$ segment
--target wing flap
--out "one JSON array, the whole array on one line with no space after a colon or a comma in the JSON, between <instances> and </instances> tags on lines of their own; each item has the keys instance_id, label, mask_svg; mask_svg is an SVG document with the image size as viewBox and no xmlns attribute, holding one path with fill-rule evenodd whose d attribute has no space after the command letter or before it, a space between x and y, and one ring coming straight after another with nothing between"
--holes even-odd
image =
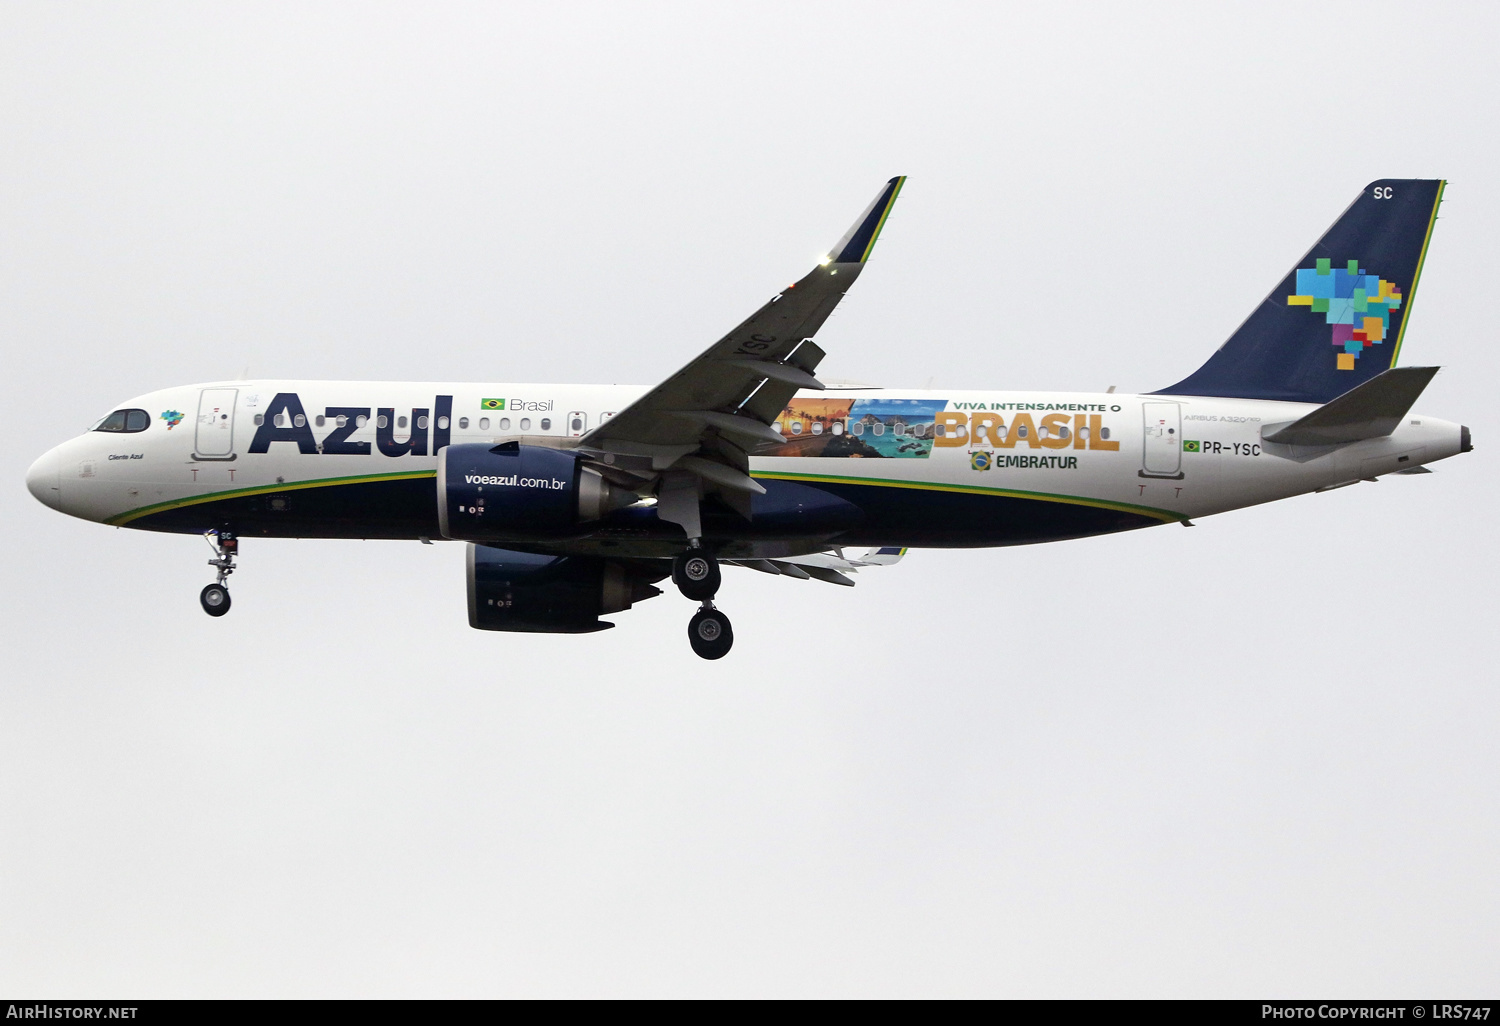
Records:
<instances>
[{"instance_id":1,"label":"wing flap","mask_svg":"<svg viewBox=\"0 0 1500 1026\"><path fill-rule=\"evenodd\" d=\"M838 550L770 559L742 559L725 561L731 564L745 567L769 574L787 576L804 580L813 579L844 586L854 586L856 582L845 575L858 572L861 567L892 565L900 560L907 550L903 548L880 548L871 550L858 559L847 558Z\"/></svg>"}]
</instances>

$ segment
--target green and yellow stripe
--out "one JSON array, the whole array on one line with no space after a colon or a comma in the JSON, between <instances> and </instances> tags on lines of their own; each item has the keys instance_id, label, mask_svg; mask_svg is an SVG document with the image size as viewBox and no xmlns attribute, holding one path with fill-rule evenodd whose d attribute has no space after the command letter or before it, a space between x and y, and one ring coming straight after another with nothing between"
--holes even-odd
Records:
<instances>
[{"instance_id":1,"label":"green and yellow stripe","mask_svg":"<svg viewBox=\"0 0 1500 1026\"><path fill-rule=\"evenodd\" d=\"M866 486L995 496L1084 506L1142 515L1167 523L1187 521L1186 515L1149 506L1065 494L975 485L935 483L879 478L785 472L753 472L755 479ZM279 483L218 491L156 503L127 511L105 520L108 525L121 526L153 514L231 499L353 484L365 484L436 477L436 470L414 471L348 476Z\"/></svg>"},{"instance_id":2,"label":"green and yellow stripe","mask_svg":"<svg viewBox=\"0 0 1500 1026\"><path fill-rule=\"evenodd\" d=\"M1410 319L1411 308L1421 275L1443 194L1447 183L1444 179L1439 186L1430 215L1429 223L1410 288L1410 293L1403 300L1404 309L1399 330L1391 360L1390 366L1396 366L1405 332Z\"/></svg>"},{"instance_id":3,"label":"green and yellow stripe","mask_svg":"<svg viewBox=\"0 0 1500 1026\"><path fill-rule=\"evenodd\" d=\"M906 180L907 176L897 176L895 187L887 201L869 241L859 259L861 263L868 260L892 209Z\"/></svg>"},{"instance_id":4,"label":"green and yellow stripe","mask_svg":"<svg viewBox=\"0 0 1500 1026\"><path fill-rule=\"evenodd\" d=\"M996 496L1092 507L1147 516L1168 523L1188 521L1187 515L1148 506L1063 494L973 485L949 484L907 481L891 479L779 472L754 472L751 476L757 479L787 480L808 483L823 483L898 488L923 491L935 491Z\"/></svg>"},{"instance_id":5,"label":"green and yellow stripe","mask_svg":"<svg viewBox=\"0 0 1500 1026\"><path fill-rule=\"evenodd\" d=\"M225 500L258 495L352 484L363 484L436 477L436 469L430 470L360 475L289 482L212 492L143 506L107 519L105 523L114 526L121 526L143 517L157 513Z\"/></svg>"}]
</instances>

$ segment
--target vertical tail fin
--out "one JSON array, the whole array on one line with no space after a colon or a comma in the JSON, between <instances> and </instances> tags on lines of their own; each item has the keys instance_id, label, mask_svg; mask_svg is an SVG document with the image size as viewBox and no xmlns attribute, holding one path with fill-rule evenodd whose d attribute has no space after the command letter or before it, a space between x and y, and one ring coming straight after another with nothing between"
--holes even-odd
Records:
<instances>
[{"instance_id":1,"label":"vertical tail fin","mask_svg":"<svg viewBox=\"0 0 1500 1026\"><path fill-rule=\"evenodd\" d=\"M1440 180L1381 180L1370 184L1305 256L1216 353L1191 376L1158 393L1325 403L1395 365L1445 183Z\"/></svg>"}]
</instances>

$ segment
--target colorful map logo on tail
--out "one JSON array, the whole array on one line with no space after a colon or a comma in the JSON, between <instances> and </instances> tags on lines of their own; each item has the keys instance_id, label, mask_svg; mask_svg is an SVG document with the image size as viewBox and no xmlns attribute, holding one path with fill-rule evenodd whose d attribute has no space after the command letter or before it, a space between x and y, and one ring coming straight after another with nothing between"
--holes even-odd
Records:
<instances>
[{"instance_id":1,"label":"colorful map logo on tail","mask_svg":"<svg viewBox=\"0 0 1500 1026\"><path fill-rule=\"evenodd\" d=\"M1309 306L1312 313L1322 313L1331 327L1331 342L1337 348L1336 365L1338 370L1354 370L1356 361L1366 347L1384 342L1390 328L1390 312L1401 308L1402 294L1395 284L1368 273L1354 260L1348 260L1346 268L1334 269L1329 258L1319 258L1314 268L1296 270L1296 294L1286 298L1289 306Z\"/></svg>"}]
</instances>

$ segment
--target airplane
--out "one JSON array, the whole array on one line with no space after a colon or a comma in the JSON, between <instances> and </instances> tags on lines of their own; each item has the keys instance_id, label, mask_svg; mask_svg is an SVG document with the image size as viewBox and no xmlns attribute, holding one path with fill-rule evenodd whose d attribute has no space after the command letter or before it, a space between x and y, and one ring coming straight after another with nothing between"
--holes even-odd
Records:
<instances>
[{"instance_id":1,"label":"airplane","mask_svg":"<svg viewBox=\"0 0 1500 1026\"><path fill-rule=\"evenodd\" d=\"M101 524L206 537L218 576L199 594L203 610L218 618L231 608L227 586L244 538L449 539L465 543L468 614L472 628L506 632L587 633L615 626L602 618L660 594L665 578L698 607L688 625L690 646L703 659L722 658L734 643L731 622L715 604L724 565L849 586L858 570L893 564L912 547L988 547L1062 540L1195 520L1214 513L1394 475L1427 474L1428 464L1473 449L1468 427L1410 412L1438 368L1396 366L1445 182L1385 179L1367 187L1204 365L1169 388L1138 394L881 388L820 382L814 375L825 354L813 338L865 266L906 180L890 181L817 266L656 387L280 380L218 381L166 389L130 399L35 461L25 479L34 497L55 510Z\"/></svg>"}]
</instances>

